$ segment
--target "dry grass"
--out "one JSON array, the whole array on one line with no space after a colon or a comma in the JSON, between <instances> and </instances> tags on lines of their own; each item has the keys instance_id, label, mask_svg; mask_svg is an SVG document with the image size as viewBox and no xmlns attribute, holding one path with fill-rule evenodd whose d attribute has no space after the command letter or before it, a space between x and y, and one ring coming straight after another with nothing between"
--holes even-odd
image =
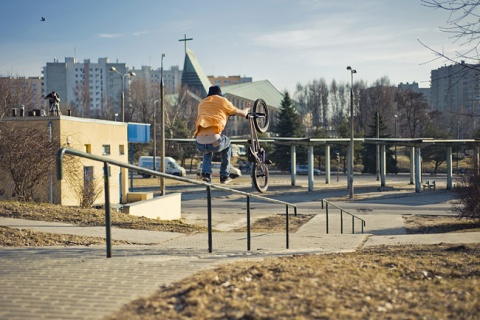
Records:
<instances>
[{"instance_id":1,"label":"dry grass","mask_svg":"<svg viewBox=\"0 0 480 320\"><path fill-rule=\"evenodd\" d=\"M441 216L421 215L403 216L406 230L408 234L428 234L439 233L462 232L480 232L480 221L464 218L460 218L453 216Z\"/></svg>"},{"instance_id":2,"label":"dry grass","mask_svg":"<svg viewBox=\"0 0 480 320\"><path fill-rule=\"evenodd\" d=\"M286 217L285 214L279 214L273 215L263 218L256 221L252 224L251 228L253 232L272 233L277 233L284 232L285 230ZM306 223L313 218L313 215L298 215L289 217L289 232L295 233L302 225ZM232 230L235 232L246 232L246 227L236 228L238 229Z\"/></svg>"},{"instance_id":3,"label":"dry grass","mask_svg":"<svg viewBox=\"0 0 480 320\"><path fill-rule=\"evenodd\" d=\"M0 216L4 217L51 222L58 222L69 223L84 226L105 226L105 214L104 210L92 208L88 209L72 207L64 207L56 205L9 201L0 201ZM0 246L22 247L27 246L63 246L82 245L87 246L101 244L105 244L105 239L96 237L89 237L36 232L28 229L18 229L3 227L0 230ZM187 224L180 220L167 221L134 216L112 211L111 214L111 225L115 227L131 229L186 233L201 232L205 232L207 229L197 226ZM127 241L112 241L113 244L135 244Z\"/></svg>"},{"instance_id":4,"label":"dry grass","mask_svg":"<svg viewBox=\"0 0 480 320\"><path fill-rule=\"evenodd\" d=\"M226 265L216 269L199 273L160 290L152 296L137 300L126 306L110 319L477 319L480 312L480 245L417 246L379 247L346 254L308 255L266 259L262 261L244 262Z\"/></svg>"},{"instance_id":5,"label":"dry grass","mask_svg":"<svg viewBox=\"0 0 480 320\"><path fill-rule=\"evenodd\" d=\"M376 247L365 249L360 249L356 252L321 255L303 255L226 264L216 269L198 273L171 285L160 289L153 295L136 300L124 307L109 319L365 319L477 319L480 312L480 244L464 245L442 245ZM0 216L48 221L58 221L89 225L103 225L103 210L68 208L54 206L0 201ZM96 238L59 235L7 228L0 228L0 246L71 245L100 244L103 239ZM417 232L427 233L433 230L464 230L466 224L453 217L428 217L408 216L405 221L407 229ZM174 227L168 223L162 227L162 220L142 219L126 220L125 214L112 213L114 224L149 230L169 230ZM279 215L256 221L251 230L284 228L285 216ZM178 222L178 230L194 232L199 228ZM299 215L298 226L302 223Z\"/></svg>"},{"instance_id":6,"label":"dry grass","mask_svg":"<svg viewBox=\"0 0 480 320\"><path fill-rule=\"evenodd\" d=\"M0 201L0 216L12 218L53 222L61 222L70 223L82 226L105 226L105 211L102 209L70 207L64 207L57 205L10 201ZM188 224L180 220L174 220L170 221L134 216L118 212L111 210L111 222L112 226L121 228L172 232L189 233L207 230L204 228Z\"/></svg>"},{"instance_id":7,"label":"dry grass","mask_svg":"<svg viewBox=\"0 0 480 320\"><path fill-rule=\"evenodd\" d=\"M104 245L106 242L104 238L59 234L38 232L28 229L19 229L0 226L0 247L4 246L9 247L29 247L52 246L71 246L80 245L84 246L99 245ZM112 240L112 244L134 244L130 242L124 241Z\"/></svg>"}]
</instances>

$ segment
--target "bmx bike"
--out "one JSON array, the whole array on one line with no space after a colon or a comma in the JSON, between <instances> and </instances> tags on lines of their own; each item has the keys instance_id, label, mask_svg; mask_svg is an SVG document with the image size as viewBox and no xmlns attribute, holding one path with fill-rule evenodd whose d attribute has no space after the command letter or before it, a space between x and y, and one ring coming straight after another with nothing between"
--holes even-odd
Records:
<instances>
[{"instance_id":1,"label":"bmx bike","mask_svg":"<svg viewBox=\"0 0 480 320\"><path fill-rule=\"evenodd\" d=\"M254 103L252 110L253 111L248 113L246 117L249 121L250 133L250 137L249 141L250 146L248 150L248 159L252 166L252 170L251 174L254 186L260 193L267 192L269 176L268 165L272 162L266 159L266 152L261 146L258 137L258 133L264 133L267 131L269 124L269 114L266 103L263 99L257 99Z\"/></svg>"}]
</instances>

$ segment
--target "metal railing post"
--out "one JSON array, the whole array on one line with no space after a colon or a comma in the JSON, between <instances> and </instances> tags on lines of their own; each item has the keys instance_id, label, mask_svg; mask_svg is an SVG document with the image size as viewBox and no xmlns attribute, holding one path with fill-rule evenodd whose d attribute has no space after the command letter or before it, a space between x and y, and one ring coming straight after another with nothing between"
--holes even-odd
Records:
<instances>
[{"instance_id":1,"label":"metal railing post","mask_svg":"<svg viewBox=\"0 0 480 320\"><path fill-rule=\"evenodd\" d=\"M341 222L341 234L343 234L343 211L341 208L340 212Z\"/></svg>"},{"instance_id":2,"label":"metal railing post","mask_svg":"<svg viewBox=\"0 0 480 320\"><path fill-rule=\"evenodd\" d=\"M111 232L111 220L110 203L109 180L109 172L108 163L104 161L104 187L105 209L105 216L106 230L106 234L107 258L111 258L112 257Z\"/></svg>"},{"instance_id":3,"label":"metal railing post","mask_svg":"<svg viewBox=\"0 0 480 320\"><path fill-rule=\"evenodd\" d=\"M207 207L208 213L207 211L208 227L208 249L209 253L212 253L212 215L211 196L211 187L209 186L207 186Z\"/></svg>"},{"instance_id":4,"label":"metal railing post","mask_svg":"<svg viewBox=\"0 0 480 320\"><path fill-rule=\"evenodd\" d=\"M286 205L286 249L289 249L289 214L288 205Z\"/></svg>"},{"instance_id":5,"label":"metal railing post","mask_svg":"<svg viewBox=\"0 0 480 320\"><path fill-rule=\"evenodd\" d=\"M326 208L326 232L328 235L329 231L329 214L328 216L329 205L327 201L325 208Z\"/></svg>"},{"instance_id":6,"label":"metal railing post","mask_svg":"<svg viewBox=\"0 0 480 320\"><path fill-rule=\"evenodd\" d=\"M333 207L334 207L340 210L340 228L341 234L343 234L344 224L344 219L343 217L344 213L348 214L352 219L352 234L356 233L355 232L355 219L358 219L361 223L361 232L364 233L364 228L366 225L366 221L363 219L339 207L334 204L331 204L328 200L322 199L322 207L324 202L325 206L326 212L326 232L328 235L329 231L329 212L328 212L330 203Z\"/></svg>"},{"instance_id":7,"label":"metal railing post","mask_svg":"<svg viewBox=\"0 0 480 320\"><path fill-rule=\"evenodd\" d=\"M250 251L251 249L251 222L250 203L250 196L247 196L247 251Z\"/></svg>"}]
</instances>

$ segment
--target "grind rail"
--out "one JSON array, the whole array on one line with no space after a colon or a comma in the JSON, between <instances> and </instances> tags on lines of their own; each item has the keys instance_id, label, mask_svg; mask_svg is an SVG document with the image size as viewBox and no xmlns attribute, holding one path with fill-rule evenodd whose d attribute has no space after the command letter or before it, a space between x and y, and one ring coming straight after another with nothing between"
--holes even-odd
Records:
<instances>
[{"instance_id":1,"label":"grind rail","mask_svg":"<svg viewBox=\"0 0 480 320\"><path fill-rule=\"evenodd\" d=\"M340 230L342 235L343 233L344 226L343 219L343 214L345 213L351 216L352 220L351 219L352 225L352 234L356 233L355 232L355 219L360 220L361 224L361 233L364 233L364 226L366 225L366 221L350 213L344 209L340 207L325 199L322 199L322 208L323 210L325 204L326 218L326 232L328 235L329 231L329 206L332 206L340 210Z\"/></svg>"},{"instance_id":2,"label":"grind rail","mask_svg":"<svg viewBox=\"0 0 480 320\"><path fill-rule=\"evenodd\" d=\"M207 196L208 224L208 252L212 253L213 234L212 221L212 203L211 188L242 195L246 197L247 209L247 250L251 251L251 238L250 217L251 213L250 208L250 199L253 198L272 203L285 205L286 209L286 224L285 228L286 234L286 249L289 249L289 207L293 207L294 211L294 216L297 216L297 206L290 203L253 194L217 185L207 183L163 173L104 157L98 156L68 148L60 148L57 152L56 160L57 176L58 181L63 179L63 158L65 154L85 158L104 163L104 185L105 213L107 258L112 258L111 239L111 211L110 204L109 171L108 165L110 164L154 176L198 185L202 185L206 187Z\"/></svg>"}]
</instances>

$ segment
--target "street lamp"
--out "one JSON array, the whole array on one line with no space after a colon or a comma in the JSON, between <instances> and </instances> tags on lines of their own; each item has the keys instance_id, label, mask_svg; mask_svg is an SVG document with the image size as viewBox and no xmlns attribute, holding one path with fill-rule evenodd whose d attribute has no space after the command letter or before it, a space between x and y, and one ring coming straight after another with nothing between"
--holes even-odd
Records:
<instances>
[{"instance_id":1,"label":"street lamp","mask_svg":"<svg viewBox=\"0 0 480 320\"><path fill-rule=\"evenodd\" d=\"M157 168L156 167L156 120L157 106L156 108L157 103L161 101L162 100L155 100L154 103L153 122L153 169L155 172Z\"/></svg>"},{"instance_id":2,"label":"street lamp","mask_svg":"<svg viewBox=\"0 0 480 320\"><path fill-rule=\"evenodd\" d=\"M125 74L122 75L121 73L117 71L115 67L113 67L113 66L109 68L109 71L117 73L120 77L122 82L121 103L121 121L124 122L125 122L125 92L124 94L125 88L124 81L126 76L135 76L137 75L133 72L129 72Z\"/></svg>"},{"instance_id":3,"label":"street lamp","mask_svg":"<svg viewBox=\"0 0 480 320\"><path fill-rule=\"evenodd\" d=\"M164 95L164 91L163 68L163 58L167 56L166 55L165 53L162 53L161 58L161 76L160 83L161 117L161 128L162 132L161 139L161 161L160 166L162 174L163 173L165 173L165 112ZM162 195L165 195L165 182L163 177L161 177L160 182L160 189Z\"/></svg>"},{"instance_id":4,"label":"street lamp","mask_svg":"<svg viewBox=\"0 0 480 320\"><path fill-rule=\"evenodd\" d=\"M351 77L350 100L350 124L351 128L350 137L350 146L349 177L348 183L349 187L349 198L352 199L354 195L353 177L354 165L354 129L353 106L353 74L358 72L355 70L351 68L353 67L349 66L346 69L350 71Z\"/></svg>"}]
</instances>

